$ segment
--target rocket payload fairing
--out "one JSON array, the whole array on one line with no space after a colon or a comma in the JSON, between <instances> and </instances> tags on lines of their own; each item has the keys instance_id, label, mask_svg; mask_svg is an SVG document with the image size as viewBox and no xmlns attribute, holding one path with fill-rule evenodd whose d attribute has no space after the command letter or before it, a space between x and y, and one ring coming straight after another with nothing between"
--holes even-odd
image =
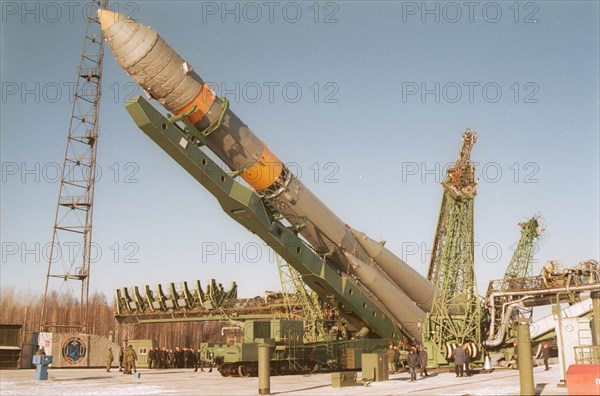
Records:
<instances>
[{"instance_id":1,"label":"rocket payload fairing","mask_svg":"<svg viewBox=\"0 0 600 396\"><path fill-rule=\"evenodd\" d=\"M184 117L201 131L221 120L220 125L206 136L206 146L232 170L236 172L260 195L269 199L288 222L295 226L316 252L328 255L328 262L343 272L352 267L361 283L377 297L391 314L417 342L422 338L416 324L424 320L424 311L430 310L435 287L392 253L363 234L348 227L297 178L286 167L252 131L234 114L193 69L191 65L184 60L153 30L123 15L100 9L98 13L103 33L121 67L142 87L147 94L174 115Z\"/></svg>"}]
</instances>

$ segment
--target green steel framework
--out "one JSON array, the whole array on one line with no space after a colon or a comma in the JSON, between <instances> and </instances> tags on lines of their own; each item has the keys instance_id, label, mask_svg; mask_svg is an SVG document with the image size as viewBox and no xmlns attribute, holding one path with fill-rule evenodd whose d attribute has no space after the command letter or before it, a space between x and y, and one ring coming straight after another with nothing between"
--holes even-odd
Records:
<instances>
[{"instance_id":1,"label":"green steel framework","mask_svg":"<svg viewBox=\"0 0 600 396\"><path fill-rule=\"evenodd\" d=\"M326 254L319 254L310 248L298 235L298 227L285 225L271 202L235 180L238 175L224 170L212 160L202 148L205 144L204 136L212 130L219 127L221 120L204 131L199 131L185 119L185 114L180 117L165 117L144 98L136 96L126 104L126 108L139 128L145 133L217 199L226 214L260 238L297 271L306 285L316 292L321 299L337 309L350 325L357 329L369 328L373 337L399 340L408 334L401 324L392 320L384 307L351 277L340 273L329 263Z\"/></svg>"},{"instance_id":2,"label":"green steel framework","mask_svg":"<svg viewBox=\"0 0 600 396\"><path fill-rule=\"evenodd\" d=\"M474 271L473 211L477 185L475 178L475 168L470 159L471 150L476 140L476 134L468 129L463 135L463 145L456 164L448 169L446 179L442 182L443 190L442 201L431 260L427 278L437 285L432 310L425 325L426 338L435 346L435 354L437 358L449 358L453 345L472 344L472 352L474 356L481 343L482 312L481 300L477 292Z\"/></svg>"},{"instance_id":3,"label":"green steel framework","mask_svg":"<svg viewBox=\"0 0 600 396\"><path fill-rule=\"evenodd\" d=\"M283 296L285 301L290 319L294 319L298 318L304 321L304 337L306 342L313 342L320 341L324 332L323 322L324 318L323 312L320 300L315 292L307 289L298 272L286 262L279 255L275 255L277 261Z\"/></svg>"},{"instance_id":4,"label":"green steel framework","mask_svg":"<svg viewBox=\"0 0 600 396\"><path fill-rule=\"evenodd\" d=\"M533 275L533 256L535 253L536 244L535 243L542 233L542 228L541 228L537 217L533 217L525 222L519 224L521 231L521 236L514 253L510 261L504 276L504 280L529 277Z\"/></svg>"},{"instance_id":5,"label":"green steel framework","mask_svg":"<svg viewBox=\"0 0 600 396\"><path fill-rule=\"evenodd\" d=\"M534 216L525 222L519 223L521 230L521 235L503 278L499 283L499 288L494 288L494 283L490 282L488 289L488 296L486 300L493 291L502 290L507 291L525 289L529 287L533 287L532 277L533 273L533 255L535 254L536 242L541 235L543 230L540 224L539 217ZM523 296L512 296L508 295L494 299L495 308L494 311L494 318L489 318L504 327L503 318L504 307L519 300ZM533 311L531 307L515 306L518 311L520 316L531 317ZM507 326L506 335L506 339L512 339L516 336L514 333L516 326Z\"/></svg>"}]
</instances>

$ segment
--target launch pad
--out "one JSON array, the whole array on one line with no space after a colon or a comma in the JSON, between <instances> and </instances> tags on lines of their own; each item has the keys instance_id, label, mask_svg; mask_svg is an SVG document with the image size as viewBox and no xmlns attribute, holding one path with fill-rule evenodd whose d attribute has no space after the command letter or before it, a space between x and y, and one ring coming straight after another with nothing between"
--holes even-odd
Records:
<instances>
[{"instance_id":1,"label":"launch pad","mask_svg":"<svg viewBox=\"0 0 600 396\"><path fill-rule=\"evenodd\" d=\"M124 375L114 369L108 374L104 369L49 369L49 380L42 383L34 380L32 370L3 370L0 385L0 393L4 395L63 394L93 395L98 394L123 395L148 395L152 394L187 395L208 395L221 394L225 388L228 394L243 395L256 395L258 378L224 378L217 372L194 372L190 369L154 370L141 369L139 380L129 375ZM470 377L456 378L454 373L446 370L431 374L427 378L409 382L410 374L406 372L390 375L390 380L362 385L359 372L356 386L337 388L331 386L331 374L315 374L301 377L295 376L283 376L271 378L271 389L274 394L287 395L404 395L408 394L423 395L462 395L519 394L518 370L497 370L488 374L477 374ZM537 395L567 395L567 389L557 387L556 383L560 375L559 365L553 365L549 371L544 371L544 366L534 367L535 389Z\"/></svg>"}]
</instances>

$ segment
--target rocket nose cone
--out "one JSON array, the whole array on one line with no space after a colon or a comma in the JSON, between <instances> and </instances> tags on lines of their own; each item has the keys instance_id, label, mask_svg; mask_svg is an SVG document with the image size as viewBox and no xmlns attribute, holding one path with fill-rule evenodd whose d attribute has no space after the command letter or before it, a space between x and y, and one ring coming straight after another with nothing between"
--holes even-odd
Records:
<instances>
[{"instance_id":1,"label":"rocket nose cone","mask_svg":"<svg viewBox=\"0 0 600 396\"><path fill-rule=\"evenodd\" d=\"M118 14L104 9L98 9L98 16L101 27L102 30L106 30L111 26L117 21Z\"/></svg>"}]
</instances>

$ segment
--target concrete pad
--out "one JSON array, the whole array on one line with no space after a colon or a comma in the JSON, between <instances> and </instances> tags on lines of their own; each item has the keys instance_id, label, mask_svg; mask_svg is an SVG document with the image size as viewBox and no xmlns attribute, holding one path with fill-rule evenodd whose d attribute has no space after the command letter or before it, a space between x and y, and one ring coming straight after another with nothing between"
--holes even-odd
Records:
<instances>
[{"instance_id":1,"label":"concrete pad","mask_svg":"<svg viewBox=\"0 0 600 396\"><path fill-rule=\"evenodd\" d=\"M213 395L217 394L236 395L256 395L258 391L258 378L224 378L217 372L195 372L191 369L138 370L140 378L123 374L114 369L107 373L104 369L50 369L48 381L34 381L34 370L0 370L0 392L1 396L16 395L62 395L66 394L89 395L156 395L160 394L173 395ZM445 372L432 373L429 377L419 379L415 382L410 382L408 373L391 374L389 381L379 382L351 387L335 388L331 387L331 373L275 377L271 377L271 392L275 395L463 395L516 395L520 394L519 383L519 375L517 370L497 370L491 373L458 378L453 373ZM567 389L556 387L561 376L559 366L552 366L548 372L542 367L534 367L534 379L536 383L536 395L567 395Z\"/></svg>"}]
</instances>

